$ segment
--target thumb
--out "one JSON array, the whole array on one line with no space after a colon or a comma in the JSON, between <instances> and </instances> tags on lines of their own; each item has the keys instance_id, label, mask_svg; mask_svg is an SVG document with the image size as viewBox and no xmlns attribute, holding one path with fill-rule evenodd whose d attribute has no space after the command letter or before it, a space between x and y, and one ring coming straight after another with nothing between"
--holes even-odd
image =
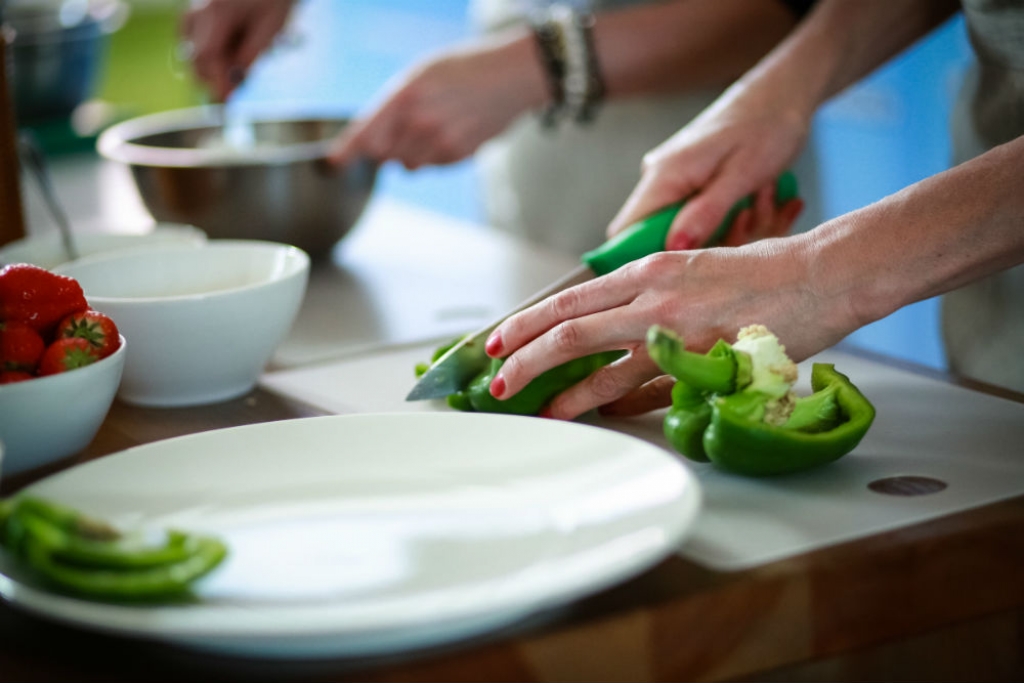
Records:
<instances>
[{"instance_id":1,"label":"thumb","mask_svg":"<svg viewBox=\"0 0 1024 683\"><path fill-rule=\"evenodd\" d=\"M337 166L344 165L360 154L361 134L365 127L365 121L357 120L352 120L340 131L332 142L328 154L328 163Z\"/></svg>"},{"instance_id":2,"label":"thumb","mask_svg":"<svg viewBox=\"0 0 1024 683\"><path fill-rule=\"evenodd\" d=\"M609 239L634 223L687 196L696 188L696 183L689 179L671 184L665 182L652 173L645 173L622 207L605 230Z\"/></svg>"}]
</instances>

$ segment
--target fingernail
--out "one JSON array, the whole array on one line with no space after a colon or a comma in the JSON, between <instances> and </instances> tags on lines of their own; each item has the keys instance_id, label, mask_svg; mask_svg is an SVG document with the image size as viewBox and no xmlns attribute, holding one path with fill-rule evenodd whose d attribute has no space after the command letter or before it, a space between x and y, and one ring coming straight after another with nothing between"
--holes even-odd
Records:
<instances>
[{"instance_id":1,"label":"fingernail","mask_svg":"<svg viewBox=\"0 0 1024 683\"><path fill-rule=\"evenodd\" d=\"M553 413L550 406L545 406L536 416L547 419L553 419Z\"/></svg>"},{"instance_id":2,"label":"fingernail","mask_svg":"<svg viewBox=\"0 0 1024 683\"><path fill-rule=\"evenodd\" d=\"M507 388L503 377L500 373L495 376L490 385L489 390L492 396L496 398L500 398Z\"/></svg>"},{"instance_id":3,"label":"fingernail","mask_svg":"<svg viewBox=\"0 0 1024 683\"><path fill-rule=\"evenodd\" d=\"M502 342L500 334L495 330L488 338L485 344L485 351L489 356L496 357L502 352Z\"/></svg>"},{"instance_id":4,"label":"fingernail","mask_svg":"<svg viewBox=\"0 0 1024 683\"><path fill-rule=\"evenodd\" d=\"M665 247L671 251L676 251L689 250L697 248L698 244L696 239L690 235L684 232L678 232L670 237Z\"/></svg>"}]
</instances>

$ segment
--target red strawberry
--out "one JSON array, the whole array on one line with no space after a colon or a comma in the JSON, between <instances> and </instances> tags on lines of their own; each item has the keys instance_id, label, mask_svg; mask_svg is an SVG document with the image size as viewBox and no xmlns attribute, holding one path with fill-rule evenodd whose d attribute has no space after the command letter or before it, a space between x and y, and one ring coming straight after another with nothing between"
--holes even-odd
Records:
<instances>
[{"instance_id":1,"label":"red strawberry","mask_svg":"<svg viewBox=\"0 0 1024 683\"><path fill-rule=\"evenodd\" d=\"M0 371L0 385L34 379L34 375L23 371Z\"/></svg>"},{"instance_id":2,"label":"red strawberry","mask_svg":"<svg viewBox=\"0 0 1024 683\"><path fill-rule=\"evenodd\" d=\"M48 330L65 316L78 311L86 310L88 306L81 287L73 278L56 274L31 264L13 264L0 269L0 320L22 322L41 332Z\"/></svg>"},{"instance_id":3,"label":"red strawberry","mask_svg":"<svg viewBox=\"0 0 1024 683\"><path fill-rule=\"evenodd\" d=\"M87 340L77 337L59 339L52 343L45 351L39 365L39 374L42 376L55 374L79 368L93 363L99 360L95 350Z\"/></svg>"},{"instance_id":4,"label":"red strawberry","mask_svg":"<svg viewBox=\"0 0 1024 683\"><path fill-rule=\"evenodd\" d=\"M0 370L34 372L45 348L45 342L39 333L24 323L10 321L0 323Z\"/></svg>"},{"instance_id":5,"label":"red strawberry","mask_svg":"<svg viewBox=\"0 0 1024 683\"><path fill-rule=\"evenodd\" d=\"M82 312L73 313L62 320L56 328L55 339L78 337L88 340L101 359L110 355L119 348L120 344L119 332L114 322L104 314L90 309Z\"/></svg>"}]
</instances>

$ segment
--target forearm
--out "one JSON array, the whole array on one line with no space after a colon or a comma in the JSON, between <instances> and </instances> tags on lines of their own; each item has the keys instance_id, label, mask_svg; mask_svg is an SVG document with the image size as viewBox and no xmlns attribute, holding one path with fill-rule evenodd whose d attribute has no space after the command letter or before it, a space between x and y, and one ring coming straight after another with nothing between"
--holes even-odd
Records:
<instances>
[{"instance_id":1,"label":"forearm","mask_svg":"<svg viewBox=\"0 0 1024 683\"><path fill-rule=\"evenodd\" d=\"M819 297L836 302L835 314L843 319L836 324L852 329L879 319L905 305L955 289L977 279L1024 262L1024 193L1020 193L1020 169L1024 164L1024 136L950 170L927 179L870 206L838 218L798 237L806 252L810 285Z\"/></svg>"},{"instance_id":2,"label":"forearm","mask_svg":"<svg viewBox=\"0 0 1024 683\"><path fill-rule=\"evenodd\" d=\"M793 12L778 0L674 0L670 2L656 2L598 14L594 29L594 44L609 96L613 98L709 87L724 87L742 75L786 36L798 22Z\"/></svg>"},{"instance_id":3,"label":"forearm","mask_svg":"<svg viewBox=\"0 0 1024 683\"><path fill-rule=\"evenodd\" d=\"M712 108L718 111L738 100L748 100L753 107L785 112L807 123L821 104L886 61L953 14L959 5L955 0L820 0L799 27L738 81Z\"/></svg>"}]
</instances>

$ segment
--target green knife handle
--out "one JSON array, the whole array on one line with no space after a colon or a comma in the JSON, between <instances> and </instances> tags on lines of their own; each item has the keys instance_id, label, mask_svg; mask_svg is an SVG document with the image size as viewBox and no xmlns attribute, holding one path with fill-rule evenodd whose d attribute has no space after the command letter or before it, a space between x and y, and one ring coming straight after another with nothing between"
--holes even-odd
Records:
<instances>
[{"instance_id":1,"label":"green knife handle","mask_svg":"<svg viewBox=\"0 0 1024 683\"><path fill-rule=\"evenodd\" d=\"M666 207L633 224L595 249L584 253L580 259L598 275L604 275L627 263L664 249L668 233L673 220L687 200L683 200ZM753 205L753 195L748 195L735 203L704 247L715 246L724 239L738 213ZM780 205L798 196L797 178L789 171L784 171L776 181L775 204Z\"/></svg>"}]
</instances>

